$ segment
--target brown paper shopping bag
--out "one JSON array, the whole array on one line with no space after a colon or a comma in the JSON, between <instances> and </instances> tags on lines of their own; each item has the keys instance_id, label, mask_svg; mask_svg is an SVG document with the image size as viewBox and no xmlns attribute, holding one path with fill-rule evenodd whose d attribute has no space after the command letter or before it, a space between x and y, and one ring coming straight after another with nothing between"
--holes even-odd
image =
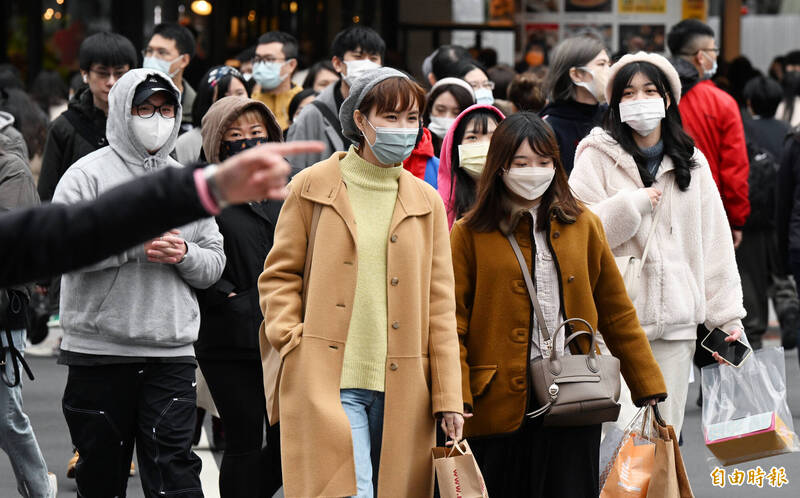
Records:
<instances>
[{"instance_id":1,"label":"brown paper shopping bag","mask_svg":"<svg viewBox=\"0 0 800 498\"><path fill-rule=\"evenodd\" d=\"M601 498L646 498L655 459L655 444L645 439L640 438L637 433L631 433L623 443L606 480L600 495Z\"/></svg>"},{"instance_id":2,"label":"brown paper shopping bag","mask_svg":"<svg viewBox=\"0 0 800 498\"><path fill-rule=\"evenodd\" d=\"M466 440L462 440L452 448L436 447L432 449L432 456L434 468L438 481L438 487L441 498L489 498L481 472Z\"/></svg>"},{"instance_id":3,"label":"brown paper shopping bag","mask_svg":"<svg viewBox=\"0 0 800 498\"><path fill-rule=\"evenodd\" d=\"M693 498L693 494L689 483L676 437L672 426L662 426L656 423L655 428L657 429L654 440L656 449L653 470L646 498Z\"/></svg>"}]
</instances>

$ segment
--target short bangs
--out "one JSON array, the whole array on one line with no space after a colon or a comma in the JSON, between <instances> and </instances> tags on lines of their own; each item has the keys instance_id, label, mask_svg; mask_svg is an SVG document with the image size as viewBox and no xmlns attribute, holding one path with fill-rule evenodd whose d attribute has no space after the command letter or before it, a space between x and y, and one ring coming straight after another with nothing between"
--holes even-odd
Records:
<instances>
[{"instance_id":1,"label":"short bangs","mask_svg":"<svg viewBox=\"0 0 800 498\"><path fill-rule=\"evenodd\" d=\"M426 102L425 91L416 83L410 79L398 77L393 77L384 80L374 86L364 97L358 110L366 116L374 107L376 114L392 112L416 111L421 114Z\"/></svg>"},{"instance_id":2,"label":"short bangs","mask_svg":"<svg viewBox=\"0 0 800 498\"><path fill-rule=\"evenodd\" d=\"M267 119L263 112L253 107L247 109L238 116L236 120L242 120L246 123L251 124L256 124L256 123L264 125L266 127L267 123Z\"/></svg>"},{"instance_id":3,"label":"short bangs","mask_svg":"<svg viewBox=\"0 0 800 498\"><path fill-rule=\"evenodd\" d=\"M475 133L486 134L489 132L489 121L493 122L497 125L500 121L499 116L494 112L488 109L479 108L471 112L459 121L459 126L462 130L462 138L466 131L471 126Z\"/></svg>"}]
</instances>

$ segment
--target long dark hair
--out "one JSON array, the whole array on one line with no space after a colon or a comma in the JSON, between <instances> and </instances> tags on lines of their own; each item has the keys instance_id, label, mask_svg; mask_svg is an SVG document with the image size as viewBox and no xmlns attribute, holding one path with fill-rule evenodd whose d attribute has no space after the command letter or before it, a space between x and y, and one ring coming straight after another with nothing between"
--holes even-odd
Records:
<instances>
[{"instance_id":1,"label":"long dark hair","mask_svg":"<svg viewBox=\"0 0 800 498\"><path fill-rule=\"evenodd\" d=\"M507 199L512 195L505 185L502 177L509 169L513 158L523 141L527 141L533 151L542 156L552 158L555 172L552 182L541 198L537 213L537 230L545 230L548 226L552 214L562 223L574 223L583 210L571 192L560 156L559 148L553 131L548 124L535 114L530 112L519 112L503 120L494 132L483 172L478 184L477 198L473 207L464 217L465 224L474 231L489 232L498 229L501 220L507 219L510 215Z\"/></svg>"},{"instance_id":2,"label":"long dark hair","mask_svg":"<svg viewBox=\"0 0 800 498\"><path fill-rule=\"evenodd\" d=\"M454 190L451 194L453 209L457 219L464 215L474 204L476 197L476 183L470 175L460 167L458 148L462 141L468 126L473 125L477 133L488 134L490 120L499 125L500 117L494 112L485 108L478 108L463 116L454 130L450 153L451 165L451 185Z\"/></svg>"},{"instance_id":3,"label":"long dark hair","mask_svg":"<svg viewBox=\"0 0 800 498\"><path fill-rule=\"evenodd\" d=\"M649 187L656 180L646 167L646 159L634 140L633 135L634 131L628 125L621 122L619 111L619 106L625 89L636 74L640 73L654 83L666 106L669 100L665 118L661 120L661 136L664 147L664 154L672 159L675 170L676 181L681 191L687 191L691 180L690 170L698 166L697 162L693 159L695 141L684 131L678 108L676 96L673 95L666 75L653 64L643 61L635 61L621 68L614 78L609 108L605 116L604 128L635 161L645 186Z\"/></svg>"}]
</instances>

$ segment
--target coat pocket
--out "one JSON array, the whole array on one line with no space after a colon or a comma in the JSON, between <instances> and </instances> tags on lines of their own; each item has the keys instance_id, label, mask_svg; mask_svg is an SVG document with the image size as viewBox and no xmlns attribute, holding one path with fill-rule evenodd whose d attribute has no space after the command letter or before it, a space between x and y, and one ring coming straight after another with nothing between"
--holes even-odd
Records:
<instances>
[{"instance_id":1,"label":"coat pocket","mask_svg":"<svg viewBox=\"0 0 800 498\"><path fill-rule=\"evenodd\" d=\"M483 365L479 366L470 366L470 388L473 398L478 397L484 394L497 371L497 365Z\"/></svg>"}]
</instances>

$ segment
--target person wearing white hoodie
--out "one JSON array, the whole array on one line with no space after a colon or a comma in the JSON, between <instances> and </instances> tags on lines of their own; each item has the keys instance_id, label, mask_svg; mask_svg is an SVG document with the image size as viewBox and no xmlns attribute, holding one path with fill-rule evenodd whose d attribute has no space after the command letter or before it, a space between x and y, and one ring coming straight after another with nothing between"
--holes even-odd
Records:
<instances>
[{"instance_id":1,"label":"person wearing white hoodie","mask_svg":"<svg viewBox=\"0 0 800 498\"><path fill-rule=\"evenodd\" d=\"M745 315L740 278L735 260L733 242L722 202L706 159L683 129L678 112L681 89L679 76L669 62L660 55L641 52L625 56L611 68L605 91L609 107L603 128L596 128L577 146L575 164L569 183L577 197L601 218L614 256L642 256L651 227L655 226L633 304L665 378L669 395L662 409L663 418L680 434L698 323L712 330L718 327L730 335L725 341L740 339L744 342L742 320ZM623 407L618 423L625 423L634 410L629 400ZM714 353L716 361L724 362Z\"/></svg>"},{"instance_id":2,"label":"person wearing white hoodie","mask_svg":"<svg viewBox=\"0 0 800 498\"><path fill-rule=\"evenodd\" d=\"M81 455L74 472L79 496L124 496L135 443L143 489L147 496L203 497L199 476L201 461L191 450L195 419L195 362L193 344L197 338L200 322L199 307L193 288L207 288L219 279L225 265L223 239L213 218L206 218L172 230L155 239L63 276L61 290L61 324L65 331L58 363L69 366L62 406L73 444ZM182 120L179 89L164 74L152 69L133 69L120 78L110 92L106 134L109 145L84 157L67 170L57 187L52 201L69 204L96 198L100 193L124 182L160 169L181 166L168 155L175 143Z\"/></svg>"}]
</instances>

